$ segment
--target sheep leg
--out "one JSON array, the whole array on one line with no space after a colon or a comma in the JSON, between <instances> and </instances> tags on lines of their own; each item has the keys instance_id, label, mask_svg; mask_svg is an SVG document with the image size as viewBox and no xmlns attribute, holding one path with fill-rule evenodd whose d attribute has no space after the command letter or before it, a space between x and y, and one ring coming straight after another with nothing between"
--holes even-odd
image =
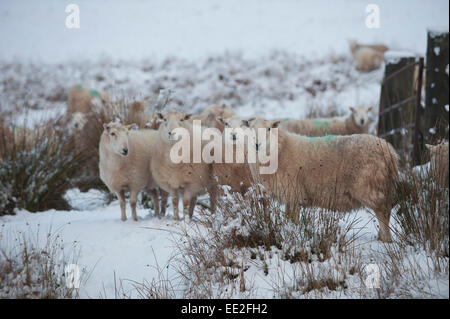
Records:
<instances>
[{"instance_id":1,"label":"sheep leg","mask_svg":"<svg viewBox=\"0 0 450 319\"><path fill-rule=\"evenodd\" d=\"M189 219L192 219L195 206L197 201L197 197L195 196L193 197L192 197L189 203ZM211 205L212 207L212 204Z\"/></svg>"},{"instance_id":2,"label":"sheep leg","mask_svg":"<svg viewBox=\"0 0 450 319\"><path fill-rule=\"evenodd\" d=\"M190 202L186 197L183 197L183 217L186 221L186 216L189 216L190 219L189 209L189 206Z\"/></svg>"},{"instance_id":3,"label":"sheep leg","mask_svg":"<svg viewBox=\"0 0 450 319\"><path fill-rule=\"evenodd\" d=\"M161 205L160 212L162 216L164 216L166 212L166 208L168 199L168 193L161 189L159 189L160 194L161 198Z\"/></svg>"},{"instance_id":4,"label":"sheep leg","mask_svg":"<svg viewBox=\"0 0 450 319\"><path fill-rule=\"evenodd\" d=\"M155 216L159 217L160 216L160 212L159 199L158 193L156 189L153 189L149 191L150 196L151 196L154 208Z\"/></svg>"},{"instance_id":5,"label":"sheep leg","mask_svg":"<svg viewBox=\"0 0 450 319\"><path fill-rule=\"evenodd\" d=\"M132 212L132 217L134 221L138 221L137 215L136 212L136 208L138 193L140 192L131 191L130 198L130 204Z\"/></svg>"},{"instance_id":6,"label":"sheep leg","mask_svg":"<svg viewBox=\"0 0 450 319\"><path fill-rule=\"evenodd\" d=\"M390 214L390 210L375 210L375 213L379 224L379 228L378 239L382 241L383 242L392 242L392 239L389 227Z\"/></svg>"},{"instance_id":7,"label":"sheep leg","mask_svg":"<svg viewBox=\"0 0 450 319\"><path fill-rule=\"evenodd\" d=\"M116 193L116 194L119 199L120 203L121 215L121 219L122 221L126 221L127 217L126 216L126 209L125 194L123 190L120 191Z\"/></svg>"},{"instance_id":8,"label":"sheep leg","mask_svg":"<svg viewBox=\"0 0 450 319\"><path fill-rule=\"evenodd\" d=\"M211 186L209 191L210 201L210 209L212 213L215 213L216 211L217 193L217 187L213 186ZM196 202L196 198L195 196L195 200L194 207Z\"/></svg>"},{"instance_id":9,"label":"sheep leg","mask_svg":"<svg viewBox=\"0 0 450 319\"><path fill-rule=\"evenodd\" d=\"M174 220L180 220L179 215L179 209L178 207L179 199L178 195L173 195L175 196L172 196L173 209L174 215Z\"/></svg>"}]
</instances>

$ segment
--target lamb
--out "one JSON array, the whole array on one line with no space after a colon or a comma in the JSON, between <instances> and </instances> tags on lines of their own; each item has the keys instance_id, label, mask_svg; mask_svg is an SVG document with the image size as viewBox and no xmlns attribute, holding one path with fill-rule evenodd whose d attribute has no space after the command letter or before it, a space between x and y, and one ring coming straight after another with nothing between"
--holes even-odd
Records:
<instances>
[{"instance_id":1,"label":"lamb","mask_svg":"<svg viewBox=\"0 0 450 319\"><path fill-rule=\"evenodd\" d=\"M389 222L393 201L391 194L397 181L398 167L398 157L392 146L384 140L377 137L365 134L348 136L305 137L278 130L278 165L277 171L273 174L259 174L260 163L249 164L251 172L256 181L263 185L276 199L286 203L288 207L309 206L316 206L331 210L348 211L364 206L370 208L374 211L379 223L379 232L378 237L381 241L390 242L391 238ZM256 120L251 122L251 128L277 128L279 122L270 122L266 120ZM268 142L264 144L258 139L255 144L256 152L265 152L268 147Z\"/></svg>"},{"instance_id":2,"label":"lamb","mask_svg":"<svg viewBox=\"0 0 450 319\"><path fill-rule=\"evenodd\" d=\"M130 189L130 203L133 219L137 222L136 205L138 195L141 190L147 189L152 198L155 209L155 215L165 214L165 209L167 201L167 193L161 191L162 206L160 210L157 191L158 185L155 183L150 170L150 162L155 149L158 136L158 132L153 130L146 130L130 131L128 126L112 122L108 124L104 124L104 130L101 136L99 146L99 166L100 178L106 185L110 191L116 194L120 201L121 215L122 222L127 219L126 214L125 191Z\"/></svg>"},{"instance_id":3,"label":"lamb","mask_svg":"<svg viewBox=\"0 0 450 319\"><path fill-rule=\"evenodd\" d=\"M356 62L357 66L356 68L360 71L367 72L374 70L379 68L384 60L384 52L388 50L388 47L381 45L363 45L359 44L355 41L350 41L350 49L353 56Z\"/></svg>"},{"instance_id":4,"label":"lamb","mask_svg":"<svg viewBox=\"0 0 450 319\"><path fill-rule=\"evenodd\" d=\"M151 160L151 171L156 182L160 187L172 196L174 211L174 219L179 221L178 203L181 196L183 203L183 210L184 216L188 215L191 220L198 196L210 192L211 210L215 212L215 189L211 174L211 165L202 162L198 163L193 163L192 154L192 148L190 146L189 163L181 162L176 164L171 157L171 149L178 142L178 137L173 130L177 128L184 128L192 133L192 124L189 120L192 115L186 115L174 110L165 114L157 113L157 115L162 122L159 128L159 132L155 147L156 151ZM192 146L191 134L188 142Z\"/></svg>"},{"instance_id":5,"label":"lamb","mask_svg":"<svg viewBox=\"0 0 450 319\"><path fill-rule=\"evenodd\" d=\"M432 145L426 144L426 148L428 149L430 153L431 173L433 177L439 186L444 187L449 187L449 143L445 142L437 145Z\"/></svg>"},{"instance_id":6,"label":"lamb","mask_svg":"<svg viewBox=\"0 0 450 319\"><path fill-rule=\"evenodd\" d=\"M370 125L368 114L374 107L367 107L360 106L358 107L350 107L351 114L345 119L336 118L322 119L314 119L300 120L288 119L281 122L279 128L289 132L307 136L324 136L329 134L338 135L367 134L369 130L369 123Z\"/></svg>"}]
</instances>

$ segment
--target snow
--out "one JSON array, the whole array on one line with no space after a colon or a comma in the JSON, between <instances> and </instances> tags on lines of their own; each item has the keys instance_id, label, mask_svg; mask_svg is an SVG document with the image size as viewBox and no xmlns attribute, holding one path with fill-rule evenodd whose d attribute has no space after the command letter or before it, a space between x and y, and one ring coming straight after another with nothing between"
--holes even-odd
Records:
<instances>
[{"instance_id":1,"label":"snow","mask_svg":"<svg viewBox=\"0 0 450 319\"><path fill-rule=\"evenodd\" d=\"M390 51L386 51L384 55L386 63L387 64L397 64L401 58L412 58L416 56L410 52L401 51L397 51L389 50Z\"/></svg>"},{"instance_id":2,"label":"snow","mask_svg":"<svg viewBox=\"0 0 450 319\"><path fill-rule=\"evenodd\" d=\"M348 39L354 39L364 43L382 42L397 50L407 50L416 53L424 54L426 48L427 30L448 24L448 0L425 2L420 0L406 1L380 0L376 2L380 9L380 28L367 28L365 24L367 2L352 0L337 4L334 0L308 1L293 1L249 0L244 3L238 0L222 1L216 0L210 1L202 0L191 3L172 0L162 1L146 1L136 0L115 2L113 6L109 0L80 0L76 2L80 9L80 29L69 29L65 27L66 14L64 9L68 3L57 0L39 1L26 1L4 0L0 2L0 40L9 44L0 50L0 60L22 59L55 63L69 59L109 57L120 59L162 58L173 56L195 59L229 51L234 52L239 51L250 57L256 57L275 49L300 53L306 56L323 57L329 53L340 54L348 52Z\"/></svg>"},{"instance_id":3,"label":"snow","mask_svg":"<svg viewBox=\"0 0 450 319\"><path fill-rule=\"evenodd\" d=\"M197 112L213 103L230 103L242 117L257 115L270 118L305 118L311 113L346 116L351 105L378 105L383 69L364 74L357 72L349 56L348 41L354 39L363 43L383 43L393 49L385 54L390 63L401 56L426 55L427 30L440 30L442 25L448 25L448 1L397 1L379 0L381 28L375 29L365 28L366 2L351 0L338 4L332 0L306 2L289 0L280 2L265 0L197 1L189 4L175 0L159 1L130 0L121 2L79 0L81 29L67 29L64 25L66 3L58 0L38 1L1 0L0 5L0 39L3 44L0 50L0 110L12 111L15 123L31 127L47 119L63 114L65 107L65 95L71 85L78 83L119 96L134 98L156 97L161 88L173 89L171 96L183 109ZM175 259L183 230L200 225L197 218L189 223L174 221L171 207L165 217L158 219L143 208L138 208L139 221L121 221L118 200L106 205L102 192L94 190L84 193L72 188L65 195L74 210L33 213L18 209L16 216L0 216L1 234L20 232L38 236L41 243L47 230L57 231L69 252L75 243L81 251L75 262L84 270L86 279L79 291L81 297L116 297L118 280L124 292L137 298L132 284L159 278L161 271L176 285L180 283ZM264 274L264 264L249 261L245 273L247 284L254 286L253 297L269 298L282 296L272 283L279 282L278 289L286 288L296 276L294 265L280 258L279 251L274 248L266 254L268 276ZM362 209L348 214L347 222L356 216L361 220L353 231L360 233L355 245L365 265L379 260L385 253L384 246L376 240L378 225L372 212ZM447 275L417 279L431 296L448 298L448 268ZM360 298L360 278L347 274L348 289L321 294L321 298ZM405 263L412 257L426 269L427 257L424 251L409 251ZM313 266L333 272L332 260L322 264L315 260ZM317 297L313 292L309 295L294 295L299 298ZM235 223L224 226L224 231L239 224ZM423 293L413 291L413 296L422 297ZM370 118L375 118L376 106ZM373 120L371 133L377 124Z\"/></svg>"},{"instance_id":4,"label":"snow","mask_svg":"<svg viewBox=\"0 0 450 319\"><path fill-rule=\"evenodd\" d=\"M137 209L139 222L135 222L131 218L125 222L120 221L120 208L117 200L105 207L97 192L91 190L89 193L83 195L86 200L90 196L89 202L97 202L96 208L88 204L88 210L60 211L51 210L43 213L31 213L21 210L14 216L6 216L0 217L0 222L3 226L2 230L6 233L22 232L34 235L42 234L40 240L45 241L45 234L51 229L56 230L64 242L64 247L70 248L75 244L81 248L81 253L76 263L82 269L86 269L84 275L90 278L81 286L79 293L82 298L114 297L115 293L114 280L123 279L123 291L129 291L132 287L132 281L141 282L145 278L157 277L157 271L154 267L156 260L163 268L170 260L173 249L173 240L178 238L176 230L177 226L171 215L161 219L153 218L143 209ZM76 196L79 190L72 190L68 196ZM80 201L82 197L77 196L75 200Z\"/></svg>"}]
</instances>

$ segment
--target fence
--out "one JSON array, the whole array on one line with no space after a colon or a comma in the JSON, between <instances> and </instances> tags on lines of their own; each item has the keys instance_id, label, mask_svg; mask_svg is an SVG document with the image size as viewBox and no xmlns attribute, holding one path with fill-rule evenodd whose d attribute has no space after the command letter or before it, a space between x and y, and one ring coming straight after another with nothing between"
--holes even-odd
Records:
<instances>
[{"instance_id":1,"label":"fence","mask_svg":"<svg viewBox=\"0 0 450 319\"><path fill-rule=\"evenodd\" d=\"M380 99L380 104L378 126L378 136L383 138L390 142L405 161L411 162L415 165L421 163L424 137L421 118L423 114L423 109L421 105L421 99L424 65L424 60L421 56L418 61L414 58L402 58L396 63L386 65L385 77L382 83Z\"/></svg>"}]
</instances>

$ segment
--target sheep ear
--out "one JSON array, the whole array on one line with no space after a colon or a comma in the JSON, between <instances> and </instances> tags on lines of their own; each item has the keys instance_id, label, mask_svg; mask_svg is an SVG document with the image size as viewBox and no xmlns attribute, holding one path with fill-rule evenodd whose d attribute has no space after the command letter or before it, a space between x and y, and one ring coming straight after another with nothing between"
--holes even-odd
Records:
<instances>
[{"instance_id":1,"label":"sheep ear","mask_svg":"<svg viewBox=\"0 0 450 319\"><path fill-rule=\"evenodd\" d=\"M127 131L134 129L135 129L139 126L138 125L134 123L132 124L126 125L125 127Z\"/></svg>"},{"instance_id":2,"label":"sheep ear","mask_svg":"<svg viewBox=\"0 0 450 319\"><path fill-rule=\"evenodd\" d=\"M350 106L349 108L352 113L355 113L356 112L354 108Z\"/></svg>"},{"instance_id":3,"label":"sheep ear","mask_svg":"<svg viewBox=\"0 0 450 319\"><path fill-rule=\"evenodd\" d=\"M281 121L279 120L272 122L271 125L272 128L277 128L279 125Z\"/></svg>"},{"instance_id":4,"label":"sheep ear","mask_svg":"<svg viewBox=\"0 0 450 319\"><path fill-rule=\"evenodd\" d=\"M373 110L373 106L369 106L367 110L368 112L369 110L369 112Z\"/></svg>"},{"instance_id":5,"label":"sheep ear","mask_svg":"<svg viewBox=\"0 0 450 319\"><path fill-rule=\"evenodd\" d=\"M162 119L164 118L163 114L159 112L157 113L156 114L157 118Z\"/></svg>"},{"instance_id":6,"label":"sheep ear","mask_svg":"<svg viewBox=\"0 0 450 319\"><path fill-rule=\"evenodd\" d=\"M110 127L108 124L105 123L103 124L104 130L109 131Z\"/></svg>"},{"instance_id":7,"label":"sheep ear","mask_svg":"<svg viewBox=\"0 0 450 319\"><path fill-rule=\"evenodd\" d=\"M242 120L242 124L247 127L251 127L250 126L249 120Z\"/></svg>"},{"instance_id":8,"label":"sheep ear","mask_svg":"<svg viewBox=\"0 0 450 319\"><path fill-rule=\"evenodd\" d=\"M186 114L183 119L186 120L190 119L192 115L193 114Z\"/></svg>"},{"instance_id":9,"label":"sheep ear","mask_svg":"<svg viewBox=\"0 0 450 319\"><path fill-rule=\"evenodd\" d=\"M217 120L221 123L225 125L226 125L225 119L222 117L217 117Z\"/></svg>"}]
</instances>

